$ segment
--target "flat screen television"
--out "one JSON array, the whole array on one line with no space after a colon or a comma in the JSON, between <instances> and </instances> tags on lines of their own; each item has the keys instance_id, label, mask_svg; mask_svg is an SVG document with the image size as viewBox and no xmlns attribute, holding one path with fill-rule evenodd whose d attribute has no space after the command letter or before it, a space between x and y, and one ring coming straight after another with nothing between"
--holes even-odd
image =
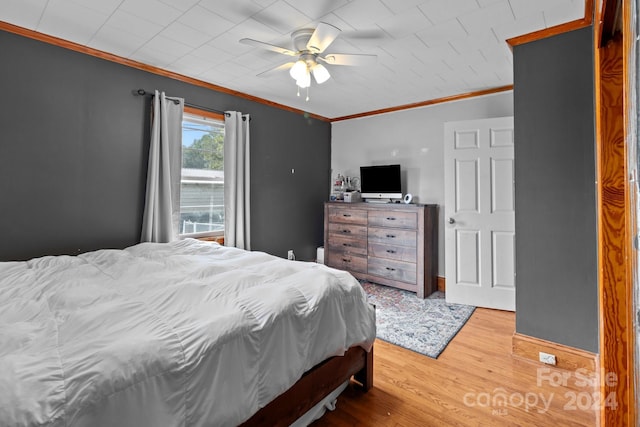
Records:
<instances>
[{"instance_id":1,"label":"flat screen television","mask_svg":"<svg viewBox=\"0 0 640 427\"><path fill-rule=\"evenodd\" d=\"M360 167L360 175L361 197L365 199L402 199L401 176L400 164L388 165L364 166Z\"/></svg>"}]
</instances>

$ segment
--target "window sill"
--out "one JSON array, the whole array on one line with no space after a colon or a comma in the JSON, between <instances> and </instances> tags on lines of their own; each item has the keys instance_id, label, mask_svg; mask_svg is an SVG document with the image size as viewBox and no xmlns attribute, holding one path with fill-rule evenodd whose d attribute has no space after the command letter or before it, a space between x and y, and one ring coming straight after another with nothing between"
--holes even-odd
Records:
<instances>
[{"instance_id":1,"label":"window sill","mask_svg":"<svg viewBox=\"0 0 640 427\"><path fill-rule=\"evenodd\" d=\"M199 240L206 241L211 241L219 243L220 245L224 245L224 236L203 236L201 237L195 237Z\"/></svg>"}]
</instances>

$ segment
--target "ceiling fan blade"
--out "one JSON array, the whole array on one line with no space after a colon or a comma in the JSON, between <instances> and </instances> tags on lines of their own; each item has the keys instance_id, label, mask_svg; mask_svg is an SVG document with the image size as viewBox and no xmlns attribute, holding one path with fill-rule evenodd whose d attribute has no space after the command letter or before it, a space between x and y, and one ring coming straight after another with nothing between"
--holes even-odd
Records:
<instances>
[{"instance_id":1,"label":"ceiling fan blade","mask_svg":"<svg viewBox=\"0 0 640 427\"><path fill-rule=\"evenodd\" d=\"M307 44L307 49L314 53L321 53L337 38L341 31L340 29L332 25L326 23L320 22L311 36Z\"/></svg>"},{"instance_id":2,"label":"ceiling fan blade","mask_svg":"<svg viewBox=\"0 0 640 427\"><path fill-rule=\"evenodd\" d=\"M365 66L374 65L377 61L377 55L365 54L328 54L324 57L317 57L320 59L329 64L334 65L361 66Z\"/></svg>"},{"instance_id":3,"label":"ceiling fan blade","mask_svg":"<svg viewBox=\"0 0 640 427\"><path fill-rule=\"evenodd\" d=\"M293 56L297 56L298 54L292 50L270 44L252 39L247 38L239 39L239 42L248 45L261 48L279 53L286 55Z\"/></svg>"},{"instance_id":4,"label":"ceiling fan blade","mask_svg":"<svg viewBox=\"0 0 640 427\"><path fill-rule=\"evenodd\" d=\"M256 75L259 77L267 77L272 74L279 71L290 69L295 63L296 62L290 62L283 64L265 71L258 74Z\"/></svg>"}]
</instances>

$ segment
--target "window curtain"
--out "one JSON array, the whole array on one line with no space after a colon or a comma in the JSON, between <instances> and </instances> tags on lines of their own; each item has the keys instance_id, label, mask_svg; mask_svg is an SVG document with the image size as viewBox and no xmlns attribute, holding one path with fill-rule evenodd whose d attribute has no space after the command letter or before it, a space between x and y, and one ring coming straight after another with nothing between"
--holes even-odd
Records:
<instances>
[{"instance_id":1,"label":"window curtain","mask_svg":"<svg viewBox=\"0 0 640 427\"><path fill-rule=\"evenodd\" d=\"M182 124L184 105L184 99L166 97L164 92L160 93L156 89L153 102L151 138L149 152L146 192L141 238L141 242L167 242L177 239L178 235L180 215L180 188L182 161Z\"/></svg>"},{"instance_id":2,"label":"window curtain","mask_svg":"<svg viewBox=\"0 0 640 427\"><path fill-rule=\"evenodd\" d=\"M224 194L225 216L225 245L250 250L250 180L249 168L250 158L249 154L250 140L250 134L249 129L250 117L234 111L227 111L225 115L224 160Z\"/></svg>"}]
</instances>

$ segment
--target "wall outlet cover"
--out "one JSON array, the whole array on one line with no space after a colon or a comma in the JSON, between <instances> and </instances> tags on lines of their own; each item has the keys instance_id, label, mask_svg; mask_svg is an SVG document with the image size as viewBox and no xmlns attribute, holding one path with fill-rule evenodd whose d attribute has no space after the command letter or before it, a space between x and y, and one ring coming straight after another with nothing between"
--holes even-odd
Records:
<instances>
[{"instance_id":1,"label":"wall outlet cover","mask_svg":"<svg viewBox=\"0 0 640 427\"><path fill-rule=\"evenodd\" d=\"M546 364L552 365L556 365L556 357L555 355L543 352L539 352L539 361Z\"/></svg>"}]
</instances>

